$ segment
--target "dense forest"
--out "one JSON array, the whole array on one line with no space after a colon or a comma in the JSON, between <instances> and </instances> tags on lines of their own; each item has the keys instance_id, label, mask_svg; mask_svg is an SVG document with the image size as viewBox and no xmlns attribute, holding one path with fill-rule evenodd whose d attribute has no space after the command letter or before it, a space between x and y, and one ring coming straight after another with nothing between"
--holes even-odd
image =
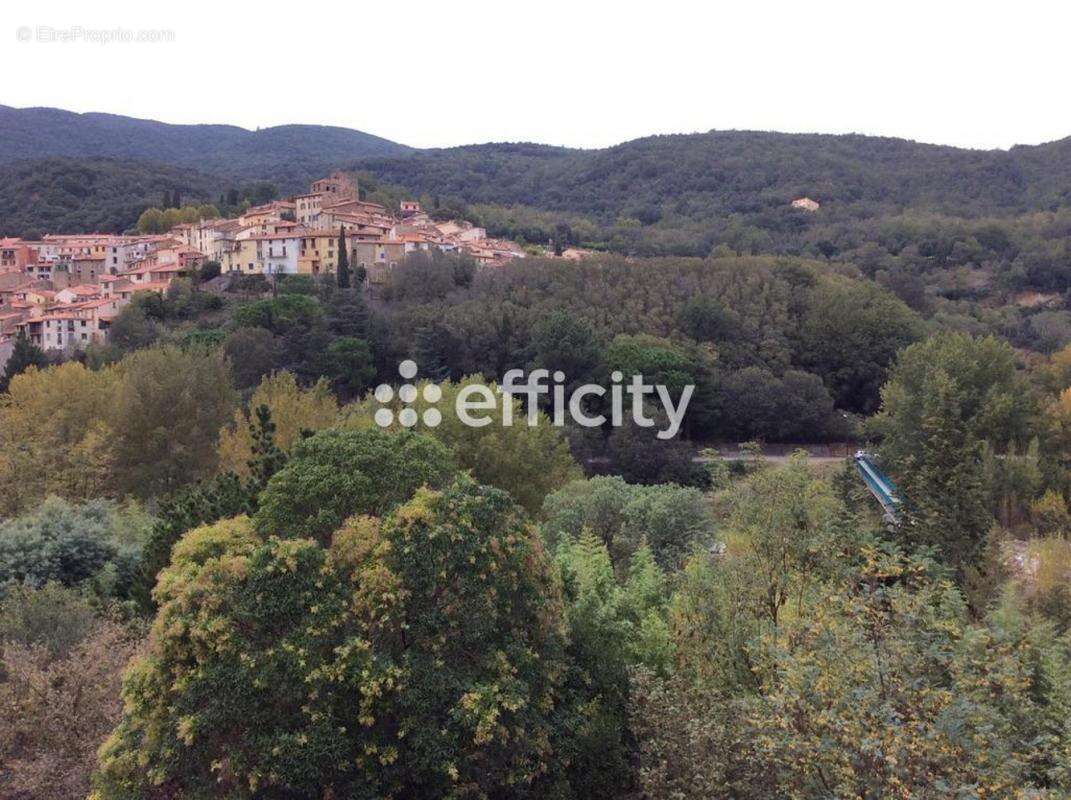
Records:
<instances>
[{"instance_id":1,"label":"dense forest","mask_svg":"<svg viewBox=\"0 0 1071 800\"><path fill-rule=\"evenodd\" d=\"M218 179L190 169L115 159L96 158L90 159L48 158L37 159L0 166L0 235L17 235L32 239L45 233L96 232L121 233L131 228L144 208L159 204L163 193L176 191L190 199L214 198L219 184Z\"/></svg>"},{"instance_id":2,"label":"dense forest","mask_svg":"<svg viewBox=\"0 0 1071 800\"><path fill-rule=\"evenodd\" d=\"M547 252L489 268L450 254L412 254L373 286L355 269L353 287L330 276L220 276L214 262L160 294L140 293L112 322L108 341L59 358L20 338L0 380L0 797L75 800L482 798L488 800L827 800L831 798L1069 798L1071 788L1071 212L1066 205L1068 142L988 153L869 138L739 133L650 138L597 152L499 144L358 160L364 197L392 206L415 194L435 216L463 216ZM170 215L224 213L292 189L253 165L246 174L193 170L151 162L59 157L0 166L0 220L7 231L130 227L164 195L187 202ZM614 420L605 398L589 397L581 409L606 421L591 427L557 417L551 397L504 399L475 427L456 411L463 391L494 391L508 369L561 371L564 390L638 373L677 396L694 386L679 437L659 440L653 427ZM865 449L896 486L894 514L878 505L850 462L784 451L815 443ZM598 249L575 262L551 256L569 245ZM822 203L814 213L788 207L800 195ZM640 396L639 411L657 420L662 409ZM403 359L419 368L401 387Z\"/></svg>"},{"instance_id":3,"label":"dense forest","mask_svg":"<svg viewBox=\"0 0 1071 800\"><path fill-rule=\"evenodd\" d=\"M857 269L791 257L538 260L484 270L461 258L412 256L374 291L338 287L332 279L243 277L222 294L180 280L163 295L142 295L115 320L111 342L55 364L23 340L0 392L0 764L0 794L71 799L465 797L677 800L856 797L1065 797L1071 790L1071 607L1065 579L1071 560L1071 348L1025 358L1000 337L927 320ZM537 404L534 424L505 425L501 406L483 428L464 424L454 405L465 385L492 385L508 367L560 369L573 381L605 381L612 371L638 372L668 387L697 386L681 438L661 442L648 427L561 427ZM849 464L812 464L803 452L773 465L746 443L739 461L695 457L710 438L850 436L868 441L906 497L900 524L889 526ZM373 421L376 408L402 409L401 391L382 401L370 393L379 382L397 384L399 359L416 360L415 426Z\"/></svg>"},{"instance_id":4,"label":"dense forest","mask_svg":"<svg viewBox=\"0 0 1071 800\"><path fill-rule=\"evenodd\" d=\"M786 134L759 132L713 132L702 134L651 137L596 151L577 151L526 144L494 144L415 152L400 158L367 158L355 165L385 180L440 199L457 198L469 204L492 206L484 212L490 225L524 235L526 225L539 229L541 212L554 212L572 227L575 241L637 254L705 255L720 243L744 252L816 252L829 226L852 227L868 220L913 213L956 218L1011 217L1035 211L1052 211L1067 205L1071 143L1066 141L1005 151L973 151L878 137ZM822 204L818 215L790 208L790 202L807 196ZM553 235L554 227L545 225L544 238Z\"/></svg>"},{"instance_id":5,"label":"dense forest","mask_svg":"<svg viewBox=\"0 0 1071 800\"><path fill-rule=\"evenodd\" d=\"M219 174L229 179L266 179L302 186L348 159L381 155L397 155L409 150L404 146L357 130L313 125L283 125L252 131L229 125L178 125L108 114L79 114L52 108L14 108L0 105L0 163L54 156L85 158L109 157L140 161L149 161Z\"/></svg>"}]
</instances>

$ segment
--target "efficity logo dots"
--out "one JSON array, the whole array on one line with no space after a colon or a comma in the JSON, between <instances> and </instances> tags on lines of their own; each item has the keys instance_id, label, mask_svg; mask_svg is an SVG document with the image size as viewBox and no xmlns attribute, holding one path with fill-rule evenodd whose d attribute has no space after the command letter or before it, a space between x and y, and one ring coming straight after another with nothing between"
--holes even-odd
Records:
<instances>
[{"instance_id":1,"label":"efficity logo dots","mask_svg":"<svg viewBox=\"0 0 1071 800\"><path fill-rule=\"evenodd\" d=\"M397 413L397 420L403 427L410 428L416 425L419 418L426 426L435 427L441 423L442 415L437 408L428 408L418 417L417 411L410 406L418 397L417 387L411 383L405 383L398 388L397 396L405 406ZM382 407L394 400L395 394L394 388L388 384L381 384L375 388L373 396ZM374 419L377 425L386 428L395 422L395 413L391 408L381 407L375 412ZM423 399L428 403L435 404L442 399L442 390L437 384L429 383L422 390ZM407 381L413 380L418 372L418 365L412 360L407 359L401 362L398 369L400 376Z\"/></svg>"}]
</instances>

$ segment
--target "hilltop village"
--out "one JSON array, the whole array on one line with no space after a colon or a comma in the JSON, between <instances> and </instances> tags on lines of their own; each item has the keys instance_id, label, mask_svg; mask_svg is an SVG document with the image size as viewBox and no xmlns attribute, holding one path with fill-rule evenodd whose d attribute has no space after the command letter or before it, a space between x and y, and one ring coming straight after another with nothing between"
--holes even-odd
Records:
<instances>
[{"instance_id":1,"label":"hilltop village","mask_svg":"<svg viewBox=\"0 0 1071 800\"><path fill-rule=\"evenodd\" d=\"M248 208L237 217L178 224L166 233L149 235L48 234L35 241L8 238L0 240L0 370L6 363L20 334L47 352L68 353L106 340L110 324L136 293L166 291L175 280L199 278L203 265L215 262L224 282L237 275L334 275L338 266L340 246L344 246L349 267L363 277L368 290L384 282L391 269L410 253L436 251L467 254L479 265L494 266L526 255L517 243L487 237L485 230L466 221L435 221L414 201L402 201L396 214L379 204L361 200L356 178L340 172L312 183L308 193Z\"/></svg>"}]
</instances>

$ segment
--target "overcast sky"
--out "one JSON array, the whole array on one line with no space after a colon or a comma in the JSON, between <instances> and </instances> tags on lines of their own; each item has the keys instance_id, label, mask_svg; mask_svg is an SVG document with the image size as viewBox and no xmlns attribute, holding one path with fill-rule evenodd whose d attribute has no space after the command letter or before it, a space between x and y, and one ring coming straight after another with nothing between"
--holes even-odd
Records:
<instances>
[{"instance_id":1,"label":"overcast sky","mask_svg":"<svg viewBox=\"0 0 1071 800\"><path fill-rule=\"evenodd\" d=\"M743 2L499 0L490 1L360 0L346 3L114 2L7 2L0 4L0 104L115 113L178 123L227 123L252 128L295 122L347 126L420 147L509 140L596 148L651 134L733 129L879 134L968 147L990 148L1049 141L1071 135L1068 47L1071 7L1059 2L884 2ZM173 42L89 42L116 28L137 39L142 31L167 31Z\"/></svg>"}]
</instances>

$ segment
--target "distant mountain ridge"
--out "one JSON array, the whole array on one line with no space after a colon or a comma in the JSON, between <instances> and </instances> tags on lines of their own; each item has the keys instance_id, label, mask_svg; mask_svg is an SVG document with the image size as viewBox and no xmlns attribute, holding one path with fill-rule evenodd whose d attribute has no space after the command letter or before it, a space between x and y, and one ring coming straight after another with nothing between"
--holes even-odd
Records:
<instances>
[{"instance_id":1,"label":"distant mountain ridge","mask_svg":"<svg viewBox=\"0 0 1071 800\"><path fill-rule=\"evenodd\" d=\"M1071 138L1036 146L1019 146L1007 151L970 150L885 137L745 131L713 131L708 133L652 136L597 150L572 150L527 144L488 144L410 152L401 157L361 158L354 166L418 192L457 197L471 203L522 204L536 208L589 215L604 221L627 216L647 225L664 218L704 219L713 214L753 214L782 207L797 197L812 197L825 205L850 207L867 216L915 207L967 216L1046 210L1071 204Z\"/></svg>"},{"instance_id":2,"label":"distant mountain ridge","mask_svg":"<svg viewBox=\"0 0 1071 800\"><path fill-rule=\"evenodd\" d=\"M179 125L102 113L77 113L50 108L16 108L0 105L0 164L54 156L85 158L112 157L159 162L214 173L231 178L271 178L281 184L305 180L310 173L363 157L401 155L411 148L364 132L338 127L310 125L284 125L252 131L231 125Z\"/></svg>"},{"instance_id":3,"label":"distant mountain ridge","mask_svg":"<svg viewBox=\"0 0 1071 800\"><path fill-rule=\"evenodd\" d=\"M981 151L876 136L733 131L651 136L600 149L584 150L529 143L490 143L448 148L416 149L356 130L314 125L285 125L254 131L227 125L177 125L107 114L80 114L48 108L17 109L0 105L0 173L8 177L0 187L0 231L51 230L61 223L99 218L91 207L104 195L114 212L100 222L116 227L132 224L129 214L167 185L186 190L184 196L208 201L233 185L267 179L284 195L302 190L312 180L340 167L369 173L378 180L452 209L476 206L476 219L501 234L546 243L564 218L578 231L573 240L628 253L705 254L722 241L739 250L791 252L840 234L829 227L917 212L978 219L1071 208L1071 138L1040 145ZM821 204L818 214L792 209L791 202L806 196ZM132 170L119 170L99 158L130 163ZM86 174L95 178L84 192Z\"/></svg>"}]
</instances>

